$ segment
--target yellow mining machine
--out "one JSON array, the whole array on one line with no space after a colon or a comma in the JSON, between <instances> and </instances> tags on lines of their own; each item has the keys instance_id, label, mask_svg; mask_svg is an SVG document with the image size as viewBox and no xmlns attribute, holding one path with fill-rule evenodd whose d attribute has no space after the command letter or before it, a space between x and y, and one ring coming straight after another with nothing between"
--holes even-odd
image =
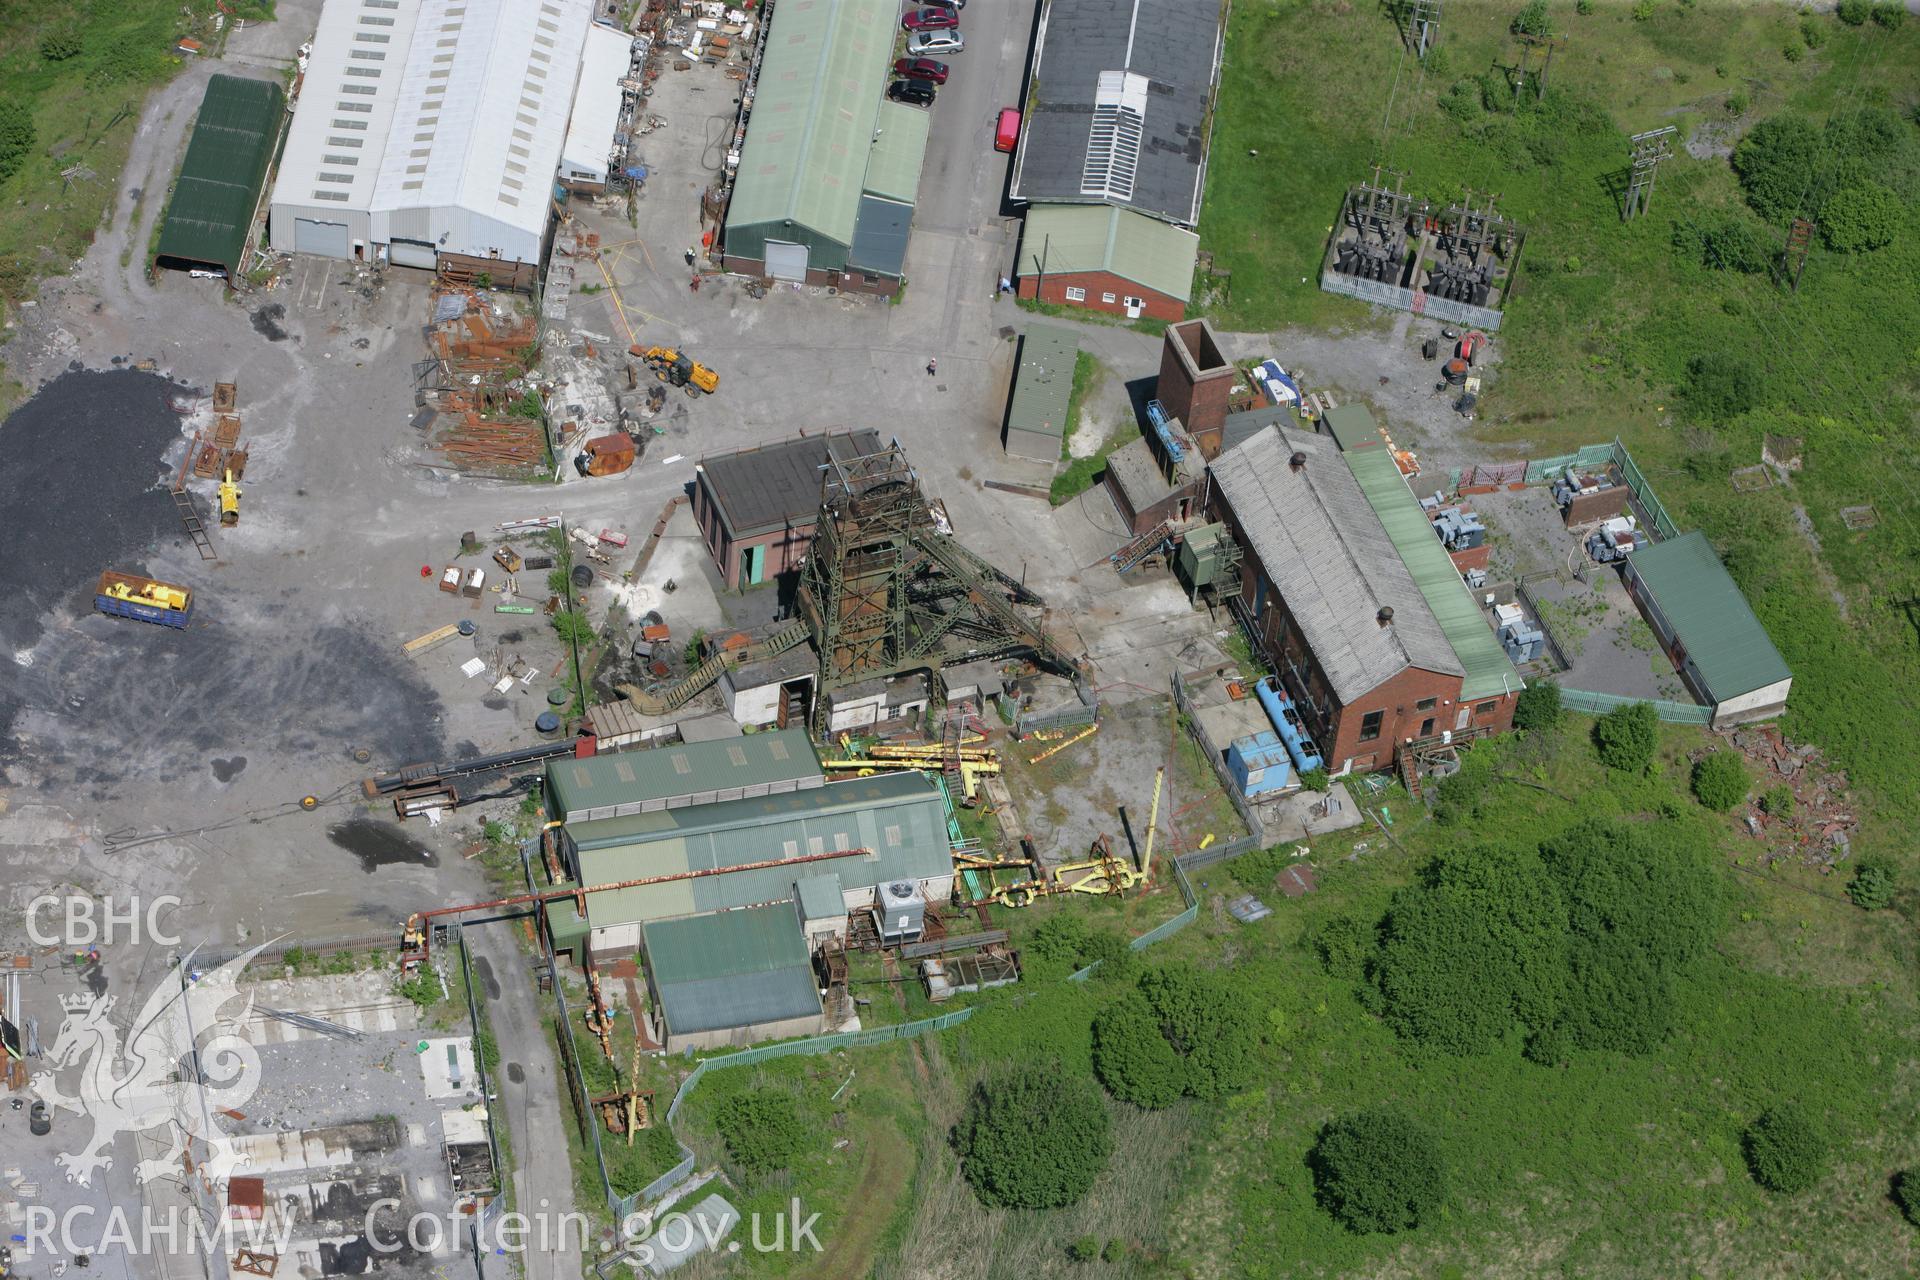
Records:
<instances>
[{"instance_id":1,"label":"yellow mining machine","mask_svg":"<svg viewBox=\"0 0 1920 1280\"><path fill-rule=\"evenodd\" d=\"M994 899L1009 907L1025 907L1041 896L1066 893L1101 895L1121 894L1145 884L1151 877L1152 857L1165 770L1157 771L1146 841L1139 869L1131 866L1126 858L1114 852L1110 837L1104 834L1097 837L1088 858L1053 868L1050 879L1036 871L1032 879L998 887Z\"/></svg>"},{"instance_id":2,"label":"yellow mining machine","mask_svg":"<svg viewBox=\"0 0 1920 1280\"><path fill-rule=\"evenodd\" d=\"M681 350L656 345L634 351L661 382L678 387L686 388L689 394L703 393L711 394L718 390L719 377L716 372L697 362Z\"/></svg>"},{"instance_id":3,"label":"yellow mining machine","mask_svg":"<svg viewBox=\"0 0 1920 1280\"><path fill-rule=\"evenodd\" d=\"M218 490L220 524L229 527L237 525L239 520L240 499L242 492L232 469L228 467Z\"/></svg>"}]
</instances>

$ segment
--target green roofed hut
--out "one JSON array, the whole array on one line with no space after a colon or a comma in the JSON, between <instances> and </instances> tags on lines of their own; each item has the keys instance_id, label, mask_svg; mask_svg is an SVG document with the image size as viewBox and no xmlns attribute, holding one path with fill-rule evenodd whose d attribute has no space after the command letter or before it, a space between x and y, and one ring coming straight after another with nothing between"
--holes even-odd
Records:
<instances>
[{"instance_id":1,"label":"green roofed hut","mask_svg":"<svg viewBox=\"0 0 1920 1280\"><path fill-rule=\"evenodd\" d=\"M744 1045L761 1040L817 1035L826 1029L823 1005L793 901L782 902L648 924L644 932L647 979L658 1019L658 1034L667 1052Z\"/></svg>"},{"instance_id":2,"label":"green roofed hut","mask_svg":"<svg viewBox=\"0 0 1920 1280\"><path fill-rule=\"evenodd\" d=\"M1057 305L1087 308L1130 319L1181 320L1191 297L1200 240L1194 232L1136 211L1105 204L1036 204L1030 207L1025 218L1017 269L1019 296Z\"/></svg>"},{"instance_id":3,"label":"green roofed hut","mask_svg":"<svg viewBox=\"0 0 1920 1280\"><path fill-rule=\"evenodd\" d=\"M929 113L884 99L898 26L898 7L889 0L786 0L773 11L749 122L724 223L725 265L730 272L872 293L893 294L901 285L908 234L927 142Z\"/></svg>"},{"instance_id":4,"label":"green roofed hut","mask_svg":"<svg viewBox=\"0 0 1920 1280\"><path fill-rule=\"evenodd\" d=\"M285 117L283 91L273 82L215 74L209 81L182 165L168 204L154 260L156 267L220 272L230 281L240 272L267 173Z\"/></svg>"},{"instance_id":5,"label":"green roofed hut","mask_svg":"<svg viewBox=\"0 0 1920 1280\"><path fill-rule=\"evenodd\" d=\"M1078 348L1077 336L1065 327L1037 323L1029 325L1022 338L1013 390L1008 409L1004 435L1005 451L1013 456L1055 464L1061 460L1077 360Z\"/></svg>"},{"instance_id":6,"label":"green roofed hut","mask_svg":"<svg viewBox=\"0 0 1920 1280\"><path fill-rule=\"evenodd\" d=\"M1776 716L1784 710L1792 682L1792 673L1704 534L1696 531L1636 550L1623 564L1624 582L1677 669L1697 696L1713 710L1712 726L1718 727Z\"/></svg>"}]
</instances>

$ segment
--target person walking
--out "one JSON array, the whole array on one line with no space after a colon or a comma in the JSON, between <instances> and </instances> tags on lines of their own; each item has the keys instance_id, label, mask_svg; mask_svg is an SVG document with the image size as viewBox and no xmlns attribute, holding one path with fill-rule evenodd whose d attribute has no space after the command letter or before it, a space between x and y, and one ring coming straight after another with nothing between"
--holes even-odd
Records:
<instances>
[{"instance_id":1,"label":"person walking","mask_svg":"<svg viewBox=\"0 0 1920 1280\"><path fill-rule=\"evenodd\" d=\"M694 266L696 259L696 254L694 249L690 247L685 250L684 255L686 264L690 268Z\"/></svg>"},{"instance_id":2,"label":"person walking","mask_svg":"<svg viewBox=\"0 0 1920 1280\"><path fill-rule=\"evenodd\" d=\"M926 370L929 376L936 376L937 372L937 358L930 358L927 363Z\"/></svg>"}]
</instances>

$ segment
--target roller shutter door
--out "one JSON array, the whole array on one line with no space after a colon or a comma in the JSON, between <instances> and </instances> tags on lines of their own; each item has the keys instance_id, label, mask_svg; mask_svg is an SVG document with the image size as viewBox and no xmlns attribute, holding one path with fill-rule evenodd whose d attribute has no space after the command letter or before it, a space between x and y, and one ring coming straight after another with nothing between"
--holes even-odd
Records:
<instances>
[{"instance_id":1,"label":"roller shutter door","mask_svg":"<svg viewBox=\"0 0 1920 1280\"><path fill-rule=\"evenodd\" d=\"M807 246L769 240L765 247L765 264L769 276L776 279L805 282L808 263Z\"/></svg>"},{"instance_id":2,"label":"roller shutter door","mask_svg":"<svg viewBox=\"0 0 1920 1280\"><path fill-rule=\"evenodd\" d=\"M432 270L438 265L435 247L430 244L394 239L390 245L390 259L395 265Z\"/></svg>"},{"instance_id":3,"label":"roller shutter door","mask_svg":"<svg viewBox=\"0 0 1920 1280\"><path fill-rule=\"evenodd\" d=\"M295 251L303 253L345 259L351 257L349 229L346 224L320 221L306 218L296 218Z\"/></svg>"}]
</instances>

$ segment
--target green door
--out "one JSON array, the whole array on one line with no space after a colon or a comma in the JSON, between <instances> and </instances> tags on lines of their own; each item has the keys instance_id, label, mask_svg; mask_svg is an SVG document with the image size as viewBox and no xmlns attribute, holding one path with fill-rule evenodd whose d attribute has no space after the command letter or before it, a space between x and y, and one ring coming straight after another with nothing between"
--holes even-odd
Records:
<instances>
[{"instance_id":1,"label":"green door","mask_svg":"<svg viewBox=\"0 0 1920 1280\"><path fill-rule=\"evenodd\" d=\"M746 549L742 561L742 587L760 584L764 579L766 548L762 545L757 545Z\"/></svg>"}]
</instances>

